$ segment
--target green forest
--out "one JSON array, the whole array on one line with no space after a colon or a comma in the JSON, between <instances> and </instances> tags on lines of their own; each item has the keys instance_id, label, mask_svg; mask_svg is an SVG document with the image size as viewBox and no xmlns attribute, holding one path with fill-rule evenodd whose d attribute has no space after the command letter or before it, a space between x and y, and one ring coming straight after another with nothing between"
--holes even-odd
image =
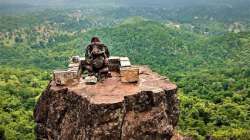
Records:
<instances>
[{"instance_id":1,"label":"green forest","mask_svg":"<svg viewBox=\"0 0 250 140\"><path fill-rule=\"evenodd\" d=\"M71 56L79 55L83 57L85 48L92 36L98 36L109 48L112 56L128 56L133 64L148 65L155 71L165 76L178 85L178 94L180 101L180 108L181 112L177 128L177 132L185 136L189 136L199 140L211 136L216 140L238 139L243 140L250 140L250 29L250 9L243 4L230 9L222 6L215 7L203 6L193 7L189 9L183 8L174 9L142 7L100 7L98 11L94 8L64 9L41 9L37 11L33 9L17 13L10 12L0 8L0 139L15 140L24 140L35 139L33 114L33 110L37 100L50 81L52 70L66 67ZM239 8L246 8L240 11Z\"/></svg>"}]
</instances>

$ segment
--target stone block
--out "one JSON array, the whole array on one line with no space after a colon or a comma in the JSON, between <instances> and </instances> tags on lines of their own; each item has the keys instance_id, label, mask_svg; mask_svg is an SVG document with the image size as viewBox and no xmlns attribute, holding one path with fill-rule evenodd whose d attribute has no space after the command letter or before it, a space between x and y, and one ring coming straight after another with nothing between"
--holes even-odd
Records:
<instances>
[{"instance_id":1,"label":"stone block","mask_svg":"<svg viewBox=\"0 0 250 140\"><path fill-rule=\"evenodd\" d=\"M130 67L131 65L130 61L128 57L120 57L120 66L123 67Z\"/></svg>"},{"instance_id":2,"label":"stone block","mask_svg":"<svg viewBox=\"0 0 250 140\"><path fill-rule=\"evenodd\" d=\"M122 61L126 61L124 60L129 61L129 58L127 57L120 57L121 62Z\"/></svg>"},{"instance_id":3,"label":"stone block","mask_svg":"<svg viewBox=\"0 0 250 140\"><path fill-rule=\"evenodd\" d=\"M122 67L130 67L131 65L130 61L120 61L121 68Z\"/></svg>"},{"instance_id":4,"label":"stone block","mask_svg":"<svg viewBox=\"0 0 250 140\"><path fill-rule=\"evenodd\" d=\"M80 57L78 56L73 56L71 60L73 63L79 63L80 61Z\"/></svg>"},{"instance_id":5,"label":"stone block","mask_svg":"<svg viewBox=\"0 0 250 140\"><path fill-rule=\"evenodd\" d=\"M71 84L77 82L79 82L79 77L77 71L61 70L55 70L53 73L53 80L55 81L56 85L66 85Z\"/></svg>"},{"instance_id":6,"label":"stone block","mask_svg":"<svg viewBox=\"0 0 250 140\"><path fill-rule=\"evenodd\" d=\"M118 72L120 68L120 57L111 56L109 59L109 69L110 71L114 71Z\"/></svg>"},{"instance_id":7,"label":"stone block","mask_svg":"<svg viewBox=\"0 0 250 140\"><path fill-rule=\"evenodd\" d=\"M138 82L139 80L139 68L137 67L121 67L120 70L121 82L129 83Z\"/></svg>"},{"instance_id":8,"label":"stone block","mask_svg":"<svg viewBox=\"0 0 250 140\"><path fill-rule=\"evenodd\" d=\"M84 80L87 85L97 84L95 83L97 83L97 78L94 76L87 76Z\"/></svg>"},{"instance_id":9,"label":"stone block","mask_svg":"<svg viewBox=\"0 0 250 140\"><path fill-rule=\"evenodd\" d=\"M79 63L70 63L68 66L68 68L78 68L79 67Z\"/></svg>"}]
</instances>

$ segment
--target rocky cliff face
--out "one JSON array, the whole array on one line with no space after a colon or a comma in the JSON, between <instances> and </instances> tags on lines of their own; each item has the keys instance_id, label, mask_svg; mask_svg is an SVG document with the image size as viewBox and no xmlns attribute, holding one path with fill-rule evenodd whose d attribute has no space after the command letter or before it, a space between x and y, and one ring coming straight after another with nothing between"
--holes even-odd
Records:
<instances>
[{"instance_id":1,"label":"rocky cliff face","mask_svg":"<svg viewBox=\"0 0 250 140\"><path fill-rule=\"evenodd\" d=\"M138 83L124 83L120 82L120 77L116 73L112 73L112 78L107 79L103 82L95 85L86 85L83 81L76 85L66 86L56 86L52 80L41 96L36 106L34 113L35 120L37 125L36 128L37 139L75 140L96 139L116 139L120 140L135 139L171 139L174 129L177 124L179 112L179 102L177 98L177 87L166 79L151 71L147 68L141 66L140 71L140 79Z\"/></svg>"}]
</instances>

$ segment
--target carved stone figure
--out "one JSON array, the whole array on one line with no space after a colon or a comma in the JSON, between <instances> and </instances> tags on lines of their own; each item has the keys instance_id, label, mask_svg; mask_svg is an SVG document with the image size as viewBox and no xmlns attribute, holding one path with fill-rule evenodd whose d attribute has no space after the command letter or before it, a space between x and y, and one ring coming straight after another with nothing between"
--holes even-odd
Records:
<instances>
[{"instance_id":1,"label":"carved stone figure","mask_svg":"<svg viewBox=\"0 0 250 140\"><path fill-rule=\"evenodd\" d=\"M85 68L88 72L88 75L91 76L95 76L99 79L98 80L111 76L111 74L108 67L109 61L108 59L110 55L108 48L102 43L101 42L98 37L93 37L91 40L91 44L90 44L86 47L85 58L85 64L83 64L84 70Z\"/></svg>"}]
</instances>

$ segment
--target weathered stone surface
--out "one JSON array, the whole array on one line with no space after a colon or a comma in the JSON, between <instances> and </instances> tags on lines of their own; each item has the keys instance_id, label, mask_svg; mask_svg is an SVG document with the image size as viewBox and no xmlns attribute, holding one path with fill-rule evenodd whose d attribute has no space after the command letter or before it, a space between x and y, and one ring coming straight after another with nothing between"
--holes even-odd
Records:
<instances>
[{"instance_id":1,"label":"weathered stone surface","mask_svg":"<svg viewBox=\"0 0 250 140\"><path fill-rule=\"evenodd\" d=\"M119 72L120 66L120 57L112 56L109 58L109 69L110 71L114 71Z\"/></svg>"},{"instance_id":2,"label":"weathered stone surface","mask_svg":"<svg viewBox=\"0 0 250 140\"><path fill-rule=\"evenodd\" d=\"M137 67L121 67L120 70L121 82L129 82L127 83L138 82L139 80L139 68Z\"/></svg>"},{"instance_id":3,"label":"weathered stone surface","mask_svg":"<svg viewBox=\"0 0 250 140\"><path fill-rule=\"evenodd\" d=\"M130 67L131 65L130 61L128 57L120 57L120 66L123 67Z\"/></svg>"},{"instance_id":4,"label":"weathered stone surface","mask_svg":"<svg viewBox=\"0 0 250 140\"><path fill-rule=\"evenodd\" d=\"M86 76L88 77L84 77L86 78L84 79L86 84L96 84L97 82L97 78L94 76Z\"/></svg>"},{"instance_id":5,"label":"weathered stone surface","mask_svg":"<svg viewBox=\"0 0 250 140\"><path fill-rule=\"evenodd\" d=\"M77 82L79 81L78 71L76 70L77 71L71 70L55 70L53 73L53 80L55 81L56 85L65 85Z\"/></svg>"},{"instance_id":6,"label":"weathered stone surface","mask_svg":"<svg viewBox=\"0 0 250 140\"><path fill-rule=\"evenodd\" d=\"M71 60L73 63L80 63L81 58L79 57L81 56L73 56Z\"/></svg>"},{"instance_id":7,"label":"weathered stone surface","mask_svg":"<svg viewBox=\"0 0 250 140\"><path fill-rule=\"evenodd\" d=\"M78 56L74 56L71 61L69 65L68 64L68 69L66 70L55 70L53 73L53 79L57 85L66 85L79 82L79 80L81 73L82 72L80 68L80 64L81 58Z\"/></svg>"},{"instance_id":8,"label":"weathered stone surface","mask_svg":"<svg viewBox=\"0 0 250 140\"><path fill-rule=\"evenodd\" d=\"M34 110L34 116L36 124L36 130L37 139L74 140L123 140L134 139L138 140L145 139L150 139L168 140L172 137L174 128L177 124L179 112L179 102L176 95L177 87L166 79L151 71L147 68L141 66L140 71L140 78L138 83L122 83L118 73L112 73L112 78L106 79L102 83L98 83L94 85L86 85L85 82L81 82L77 85L73 86L56 86L54 81L51 82L41 96Z\"/></svg>"}]
</instances>

